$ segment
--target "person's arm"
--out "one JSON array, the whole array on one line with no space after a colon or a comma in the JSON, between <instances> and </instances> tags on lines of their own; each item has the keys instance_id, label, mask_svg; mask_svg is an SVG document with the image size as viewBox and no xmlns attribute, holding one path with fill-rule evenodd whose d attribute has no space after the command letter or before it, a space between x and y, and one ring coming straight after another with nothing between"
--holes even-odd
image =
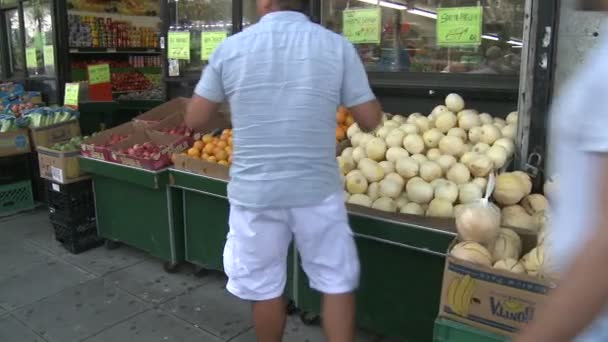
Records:
<instances>
[{"instance_id":1,"label":"person's arm","mask_svg":"<svg viewBox=\"0 0 608 342\"><path fill-rule=\"evenodd\" d=\"M598 176L596 190L597 198L588 198L599 205L594 233L569 268L562 276L559 285L549 296L546 303L535 316L535 320L514 340L518 342L567 342L572 340L593 322L594 318L608 305L608 273L596 271L604 268L608 259L608 211L601 207L608 203L608 170L608 154L595 153L593 157Z\"/></svg>"},{"instance_id":2,"label":"person's arm","mask_svg":"<svg viewBox=\"0 0 608 342\"><path fill-rule=\"evenodd\" d=\"M218 66L213 63L217 58L219 49L211 58L209 64L204 70L201 79L197 85L191 100L187 108L185 119L185 123L188 127L197 131L204 130L211 119L217 114L220 107L225 98L225 94L220 72Z\"/></svg>"},{"instance_id":3,"label":"person's arm","mask_svg":"<svg viewBox=\"0 0 608 342\"><path fill-rule=\"evenodd\" d=\"M341 94L341 102L350 112L362 131L372 131L381 123L382 117L382 109L371 89L369 83L365 69L353 45L345 40L344 55L344 70Z\"/></svg>"}]
</instances>

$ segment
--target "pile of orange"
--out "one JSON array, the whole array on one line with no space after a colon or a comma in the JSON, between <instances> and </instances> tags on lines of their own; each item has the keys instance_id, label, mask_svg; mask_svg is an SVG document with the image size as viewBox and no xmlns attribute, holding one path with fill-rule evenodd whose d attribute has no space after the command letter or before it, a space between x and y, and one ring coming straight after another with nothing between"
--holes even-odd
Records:
<instances>
[{"instance_id":1,"label":"pile of orange","mask_svg":"<svg viewBox=\"0 0 608 342\"><path fill-rule=\"evenodd\" d=\"M195 141L192 147L185 152L189 157L194 158L201 159L227 166L230 166L232 162L233 146L233 134L231 129L226 129L218 136L213 136L209 134L205 135L199 140Z\"/></svg>"},{"instance_id":2,"label":"pile of orange","mask_svg":"<svg viewBox=\"0 0 608 342\"><path fill-rule=\"evenodd\" d=\"M336 142L339 143L345 139L346 139L346 133L348 129L354 122L354 120L347 108L340 106L336 114L337 125L336 130Z\"/></svg>"}]
</instances>

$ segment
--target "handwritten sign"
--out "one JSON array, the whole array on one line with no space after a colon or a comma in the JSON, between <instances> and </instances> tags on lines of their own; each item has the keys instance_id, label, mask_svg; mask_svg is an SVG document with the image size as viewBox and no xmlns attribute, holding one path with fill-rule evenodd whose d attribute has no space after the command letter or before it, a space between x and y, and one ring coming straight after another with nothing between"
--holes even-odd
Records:
<instances>
[{"instance_id":1,"label":"handwritten sign","mask_svg":"<svg viewBox=\"0 0 608 342\"><path fill-rule=\"evenodd\" d=\"M38 67L37 58L37 51L35 47L31 48L26 48L26 67L29 69L35 69Z\"/></svg>"},{"instance_id":2,"label":"handwritten sign","mask_svg":"<svg viewBox=\"0 0 608 342\"><path fill-rule=\"evenodd\" d=\"M104 83L109 83L111 79L110 72L110 68L109 64L99 64L97 65L89 65L88 67L89 83L92 85Z\"/></svg>"},{"instance_id":3,"label":"handwritten sign","mask_svg":"<svg viewBox=\"0 0 608 342\"><path fill-rule=\"evenodd\" d=\"M212 54L217 48L227 37L227 33L219 31L220 32L202 32L201 37L201 60L208 61Z\"/></svg>"},{"instance_id":4,"label":"handwritten sign","mask_svg":"<svg viewBox=\"0 0 608 342\"><path fill-rule=\"evenodd\" d=\"M186 60L190 60L190 32L168 32L168 53L167 57L170 59Z\"/></svg>"},{"instance_id":5,"label":"handwritten sign","mask_svg":"<svg viewBox=\"0 0 608 342\"><path fill-rule=\"evenodd\" d=\"M64 101L64 105L69 106L78 107L79 99L79 91L80 83L66 83L65 88Z\"/></svg>"},{"instance_id":6,"label":"handwritten sign","mask_svg":"<svg viewBox=\"0 0 608 342\"><path fill-rule=\"evenodd\" d=\"M344 37L354 44L366 43L375 44L379 44L381 36L381 12L380 8L343 10L343 33Z\"/></svg>"},{"instance_id":7,"label":"handwritten sign","mask_svg":"<svg viewBox=\"0 0 608 342\"><path fill-rule=\"evenodd\" d=\"M53 67L55 64L54 49L53 45L45 45L43 48L44 66L49 66Z\"/></svg>"},{"instance_id":8,"label":"handwritten sign","mask_svg":"<svg viewBox=\"0 0 608 342\"><path fill-rule=\"evenodd\" d=\"M483 7L463 7L441 8L437 8L437 46L477 46L481 44L482 34L483 12Z\"/></svg>"}]
</instances>

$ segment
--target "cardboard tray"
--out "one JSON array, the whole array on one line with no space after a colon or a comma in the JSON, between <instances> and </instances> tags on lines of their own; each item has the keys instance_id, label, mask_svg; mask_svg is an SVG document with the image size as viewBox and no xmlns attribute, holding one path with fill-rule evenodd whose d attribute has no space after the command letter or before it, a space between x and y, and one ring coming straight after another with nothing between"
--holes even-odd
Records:
<instances>
[{"instance_id":1,"label":"cardboard tray","mask_svg":"<svg viewBox=\"0 0 608 342\"><path fill-rule=\"evenodd\" d=\"M38 154L40 174L42 178L52 180L62 184L66 184L80 180L86 175L80 170L79 161L80 152L78 150L72 151L58 151L43 147L37 147Z\"/></svg>"},{"instance_id":2,"label":"cardboard tray","mask_svg":"<svg viewBox=\"0 0 608 342\"><path fill-rule=\"evenodd\" d=\"M149 126L154 125L160 123L164 119L177 114L182 114L182 115L186 113L187 106L190 100L189 98L179 97L174 99L152 109L132 119Z\"/></svg>"},{"instance_id":3,"label":"cardboard tray","mask_svg":"<svg viewBox=\"0 0 608 342\"><path fill-rule=\"evenodd\" d=\"M124 136L130 136L137 132L144 131L145 127L142 123L133 121L132 122L128 122L113 128L101 132L95 136L84 141L81 145L81 154L86 157L94 159L107 160L105 161L116 162L112 156L111 146L105 146L113 134Z\"/></svg>"},{"instance_id":4,"label":"cardboard tray","mask_svg":"<svg viewBox=\"0 0 608 342\"><path fill-rule=\"evenodd\" d=\"M111 147L111 157L114 162L121 164L154 171L164 168L172 163L171 158L172 154L181 152L192 145L193 139L189 137L181 136L175 136L149 130L136 132L129 138ZM151 142L160 145L168 145L160 153L157 159L146 159L127 155L119 152L120 149L129 148L137 144L142 144L147 142Z\"/></svg>"},{"instance_id":5,"label":"cardboard tray","mask_svg":"<svg viewBox=\"0 0 608 342\"><path fill-rule=\"evenodd\" d=\"M482 329L511 337L533 320L537 308L542 304L550 290L556 287L556 283L550 280L543 279L525 274L517 274L467 262L448 255L446 259L443 280L439 316L470 325ZM521 234L525 254L535 245L536 235L526 234ZM457 243L455 239L449 250Z\"/></svg>"},{"instance_id":6,"label":"cardboard tray","mask_svg":"<svg viewBox=\"0 0 608 342\"><path fill-rule=\"evenodd\" d=\"M230 180L229 172L230 168L226 166L215 163L209 162L205 160L194 158L188 157L190 156L180 154L175 156L174 165L175 169L189 172L214 178L226 181Z\"/></svg>"},{"instance_id":7,"label":"cardboard tray","mask_svg":"<svg viewBox=\"0 0 608 342\"><path fill-rule=\"evenodd\" d=\"M25 129L20 129L18 130L0 133L0 157L12 156L31 152L31 145L28 131Z\"/></svg>"}]
</instances>

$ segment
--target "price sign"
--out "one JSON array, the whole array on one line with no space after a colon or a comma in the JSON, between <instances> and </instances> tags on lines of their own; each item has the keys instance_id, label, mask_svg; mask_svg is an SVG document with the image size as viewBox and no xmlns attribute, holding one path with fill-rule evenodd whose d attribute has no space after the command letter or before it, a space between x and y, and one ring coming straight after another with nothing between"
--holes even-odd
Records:
<instances>
[{"instance_id":1,"label":"price sign","mask_svg":"<svg viewBox=\"0 0 608 342\"><path fill-rule=\"evenodd\" d=\"M477 46L481 44L482 35L483 9L480 5L479 7L463 7L441 8L437 8L437 46Z\"/></svg>"},{"instance_id":2,"label":"price sign","mask_svg":"<svg viewBox=\"0 0 608 342\"><path fill-rule=\"evenodd\" d=\"M354 44L366 43L379 44L381 36L381 12L380 8L373 8L369 9L363 9L343 10L343 33L344 37Z\"/></svg>"},{"instance_id":3,"label":"price sign","mask_svg":"<svg viewBox=\"0 0 608 342\"><path fill-rule=\"evenodd\" d=\"M37 58L37 51L35 47L31 48L27 48L26 51L26 67L29 69L35 69L38 67Z\"/></svg>"},{"instance_id":4,"label":"price sign","mask_svg":"<svg viewBox=\"0 0 608 342\"><path fill-rule=\"evenodd\" d=\"M65 87L64 104L64 105L69 106L78 107L79 101L79 91L80 83L66 83Z\"/></svg>"},{"instance_id":5,"label":"price sign","mask_svg":"<svg viewBox=\"0 0 608 342\"><path fill-rule=\"evenodd\" d=\"M211 55L217 48L227 37L227 32L202 32L201 37L201 59L205 61L209 60Z\"/></svg>"},{"instance_id":6,"label":"price sign","mask_svg":"<svg viewBox=\"0 0 608 342\"><path fill-rule=\"evenodd\" d=\"M46 45L43 47L44 65L45 66L49 66L54 67L55 63L54 51L54 47L51 45Z\"/></svg>"},{"instance_id":7,"label":"price sign","mask_svg":"<svg viewBox=\"0 0 608 342\"><path fill-rule=\"evenodd\" d=\"M111 79L110 74L110 69L109 64L100 64L96 65L88 65L89 83L92 85L104 83L109 83Z\"/></svg>"},{"instance_id":8,"label":"price sign","mask_svg":"<svg viewBox=\"0 0 608 342\"><path fill-rule=\"evenodd\" d=\"M171 59L186 60L190 60L190 32L168 32L168 58Z\"/></svg>"}]
</instances>

